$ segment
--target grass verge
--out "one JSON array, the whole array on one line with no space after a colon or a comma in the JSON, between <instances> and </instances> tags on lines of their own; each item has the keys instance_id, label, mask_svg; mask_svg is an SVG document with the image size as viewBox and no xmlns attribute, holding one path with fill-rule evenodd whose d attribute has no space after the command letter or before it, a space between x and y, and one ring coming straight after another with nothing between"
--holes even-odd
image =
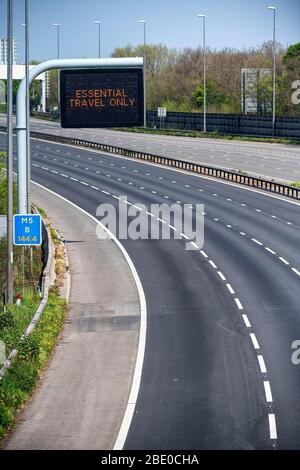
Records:
<instances>
[{"instance_id":1,"label":"grass verge","mask_svg":"<svg viewBox=\"0 0 300 470\"><path fill-rule=\"evenodd\" d=\"M32 334L18 345L19 350L18 354L11 367L6 373L0 382L0 439L4 436L9 429L15 422L16 416L28 400L34 391L41 373L46 364L49 357L59 335L66 315L67 310L66 303L60 298L56 289L51 289L49 293L48 303L36 328Z\"/></svg>"},{"instance_id":2,"label":"grass verge","mask_svg":"<svg viewBox=\"0 0 300 470\"><path fill-rule=\"evenodd\" d=\"M0 309L0 340L5 344L6 356L10 353L13 348L18 347L20 338L26 329L32 319L41 299L37 295L33 296L30 290L26 290L22 296L22 303L20 306L14 305L9 305Z\"/></svg>"}]
</instances>

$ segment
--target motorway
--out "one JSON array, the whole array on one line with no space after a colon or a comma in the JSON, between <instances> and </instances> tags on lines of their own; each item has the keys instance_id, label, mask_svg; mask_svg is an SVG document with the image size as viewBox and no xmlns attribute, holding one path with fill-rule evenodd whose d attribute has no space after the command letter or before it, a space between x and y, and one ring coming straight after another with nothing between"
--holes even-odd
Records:
<instances>
[{"instance_id":1,"label":"motorway","mask_svg":"<svg viewBox=\"0 0 300 470\"><path fill-rule=\"evenodd\" d=\"M282 181L288 184L300 180L300 155L299 146L289 145L233 141L210 139L200 139L180 137L151 135L101 129L62 129L59 123L35 119L31 119L31 130L52 134L60 136L74 137L90 141L113 145L129 149L146 152L179 159L184 159L230 170L242 171L255 176ZM6 126L6 116L0 113L0 125Z\"/></svg>"},{"instance_id":2,"label":"motorway","mask_svg":"<svg viewBox=\"0 0 300 470\"><path fill-rule=\"evenodd\" d=\"M185 240L122 240L124 245L135 265L142 282L146 297L148 314L146 350L141 383L135 412L125 444L126 449L300 449L300 367L292 363L292 343L300 338L300 252L299 247L300 225L298 204L228 184L131 160L67 146L32 139L32 179L67 198L93 215L100 203L113 204L118 212L119 197L126 194L129 205L145 204L149 213L151 203L205 204L205 245L194 251L185 250ZM5 135L0 133L0 147L5 147Z\"/></svg>"}]
</instances>

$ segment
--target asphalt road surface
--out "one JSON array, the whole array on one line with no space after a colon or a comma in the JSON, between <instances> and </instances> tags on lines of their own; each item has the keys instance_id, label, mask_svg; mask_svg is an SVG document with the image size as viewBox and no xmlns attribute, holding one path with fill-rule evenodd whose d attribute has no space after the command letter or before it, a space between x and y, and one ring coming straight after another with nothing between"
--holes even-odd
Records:
<instances>
[{"instance_id":1,"label":"asphalt road surface","mask_svg":"<svg viewBox=\"0 0 300 470\"><path fill-rule=\"evenodd\" d=\"M68 317L48 367L44 370L39 384L29 404L23 411L18 422L6 442L1 443L6 450L81 450L111 449L116 441L126 408L136 361L136 354L139 337L140 323L140 304L135 282L128 264L118 246L110 239L99 239L96 235L97 222L75 207L37 185L33 185L32 198L37 206L44 209L51 224L65 241L68 254L71 283Z\"/></svg>"},{"instance_id":2,"label":"asphalt road surface","mask_svg":"<svg viewBox=\"0 0 300 470\"><path fill-rule=\"evenodd\" d=\"M141 134L103 129L62 129L59 123L35 119L31 119L31 129L36 131L71 137L113 145L129 149L137 150L179 159L185 159L231 170L240 170L255 176L283 181L288 184L300 180L300 150L299 146L263 143L231 141L212 139L202 139ZM2 114L0 118L0 125L6 125L6 116Z\"/></svg>"},{"instance_id":3,"label":"asphalt road surface","mask_svg":"<svg viewBox=\"0 0 300 470\"><path fill-rule=\"evenodd\" d=\"M205 244L192 252L185 250L186 240L122 240L137 269L146 295L148 315L146 350L138 402L125 444L125 449L273 449L300 449L300 367L292 363L292 343L300 338L300 312L299 308L300 266L299 238L300 234L299 205L235 186L122 158L76 148L34 140L32 144L32 179L69 199L93 215L100 203L113 204L118 212L120 195L127 195L129 206L144 204L152 214L152 203L205 204ZM1 134L0 144L4 147L4 135Z\"/></svg>"}]
</instances>

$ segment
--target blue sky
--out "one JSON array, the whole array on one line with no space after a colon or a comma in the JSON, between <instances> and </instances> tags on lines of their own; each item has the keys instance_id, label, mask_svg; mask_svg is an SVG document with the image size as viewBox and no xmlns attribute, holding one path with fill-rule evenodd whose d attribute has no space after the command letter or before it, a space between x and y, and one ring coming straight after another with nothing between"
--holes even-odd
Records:
<instances>
[{"instance_id":1,"label":"blue sky","mask_svg":"<svg viewBox=\"0 0 300 470\"><path fill-rule=\"evenodd\" d=\"M250 0L128 0L30 0L31 59L43 60L56 57L56 41L55 30L51 23L58 21L61 25L61 56L65 58L97 56L97 26L93 24L94 20L102 20L102 56L109 56L114 48L130 43L134 45L142 42L142 25L138 23L138 19L143 18L147 21L147 41L151 43L162 43L174 48L195 47L202 43L201 20L197 18L197 13L207 14L207 44L213 48L232 47L241 48L255 46L270 39L272 35L272 13L266 8L270 3L278 8L277 21L277 40L286 45L300 41L300 0ZM14 31L19 43L19 59L23 60L23 0L14 0ZM0 37L5 36L6 26L6 0L0 0Z\"/></svg>"}]
</instances>

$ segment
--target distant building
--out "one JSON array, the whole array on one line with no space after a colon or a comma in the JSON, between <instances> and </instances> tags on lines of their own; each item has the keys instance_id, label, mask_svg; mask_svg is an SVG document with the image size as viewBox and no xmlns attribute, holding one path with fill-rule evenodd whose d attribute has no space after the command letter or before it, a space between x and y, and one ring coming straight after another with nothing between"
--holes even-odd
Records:
<instances>
[{"instance_id":1,"label":"distant building","mask_svg":"<svg viewBox=\"0 0 300 470\"><path fill-rule=\"evenodd\" d=\"M5 38L1 38L0 41L0 65L6 65L7 63L7 39ZM18 52L18 43L16 39L13 39L13 65L15 65L17 64Z\"/></svg>"},{"instance_id":2,"label":"distant building","mask_svg":"<svg viewBox=\"0 0 300 470\"><path fill-rule=\"evenodd\" d=\"M254 69L246 68L241 70L241 108L243 114L269 114L272 110L272 101L271 97L266 96L266 93L262 93L261 86L261 82L263 78L272 76L272 69Z\"/></svg>"},{"instance_id":3,"label":"distant building","mask_svg":"<svg viewBox=\"0 0 300 470\"><path fill-rule=\"evenodd\" d=\"M48 70L47 72L46 70L45 75L45 84L46 100L48 100L50 99L51 91L50 86L51 88L51 76Z\"/></svg>"}]
</instances>

